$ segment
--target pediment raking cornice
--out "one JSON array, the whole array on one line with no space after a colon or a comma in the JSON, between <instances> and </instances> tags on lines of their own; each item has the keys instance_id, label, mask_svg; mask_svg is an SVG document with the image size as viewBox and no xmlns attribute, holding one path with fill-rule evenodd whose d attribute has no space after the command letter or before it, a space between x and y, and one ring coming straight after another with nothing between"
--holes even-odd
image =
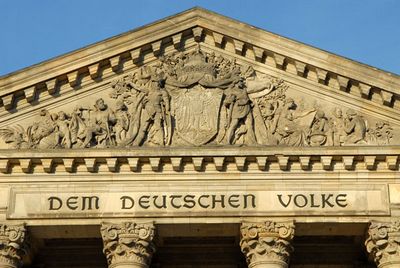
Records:
<instances>
[{"instance_id":1,"label":"pediment raking cornice","mask_svg":"<svg viewBox=\"0 0 400 268\"><path fill-rule=\"evenodd\" d=\"M312 80L335 90L351 93L371 102L398 110L400 106L399 90L400 86L400 78L396 75L377 70L373 68L276 35L202 9L196 8L115 37L57 58L0 78L0 92L1 104L7 111L15 112L19 105L26 103L33 105L37 103L40 96L57 94L57 86L67 83L73 91L78 89L82 80L88 77L94 81L101 81L103 73L109 70L116 73L124 72L125 66L129 66L128 61L139 66L144 58L151 54L158 56L170 47L181 50L194 41L212 43L215 47L235 53L239 57L250 58L257 62L271 66L283 71L295 74L303 79Z\"/></svg>"}]
</instances>

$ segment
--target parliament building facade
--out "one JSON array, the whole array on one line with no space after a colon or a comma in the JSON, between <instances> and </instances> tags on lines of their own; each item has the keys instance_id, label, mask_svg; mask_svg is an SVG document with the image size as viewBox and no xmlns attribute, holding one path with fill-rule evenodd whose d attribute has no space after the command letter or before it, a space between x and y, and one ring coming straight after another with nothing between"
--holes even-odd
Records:
<instances>
[{"instance_id":1,"label":"parliament building facade","mask_svg":"<svg viewBox=\"0 0 400 268\"><path fill-rule=\"evenodd\" d=\"M399 168L400 142L400 77L245 24L200 8L187 11L0 78L0 268L30 267L35 268L99 267L122 268L173 267L250 268L400 268L400 191Z\"/></svg>"}]
</instances>

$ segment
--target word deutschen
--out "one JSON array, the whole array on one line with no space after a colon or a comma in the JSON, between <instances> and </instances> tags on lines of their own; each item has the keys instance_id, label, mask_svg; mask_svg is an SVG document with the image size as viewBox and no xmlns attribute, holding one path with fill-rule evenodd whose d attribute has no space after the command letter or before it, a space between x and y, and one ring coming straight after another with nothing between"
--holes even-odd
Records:
<instances>
[{"instance_id":1,"label":"word deutschen","mask_svg":"<svg viewBox=\"0 0 400 268\"><path fill-rule=\"evenodd\" d=\"M223 209L227 208L236 209L241 209L256 208L256 196L252 194L172 194L168 195L141 195L137 196L123 195L119 197L120 207L121 210L128 210L138 208L146 210L177 209ZM95 195L89 196L79 196L72 196L66 197L50 196L48 199L49 210L58 210L62 209L73 210L95 210L100 209L101 203L100 197Z\"/></svg>"}]
</instances>

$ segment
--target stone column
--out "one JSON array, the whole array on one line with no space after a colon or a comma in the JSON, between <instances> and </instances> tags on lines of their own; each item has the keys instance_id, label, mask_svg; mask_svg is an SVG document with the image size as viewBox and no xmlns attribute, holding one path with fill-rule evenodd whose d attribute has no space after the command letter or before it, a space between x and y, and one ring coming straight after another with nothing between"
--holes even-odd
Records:
<instances>
[{"instance_id":1,"label":"stone column","mask_svg":"<svg viewBox=\"0 0 400 268\"><path fill-rule=\"evenodd\" d=\"M155 229L153 224L142 224L131 222L126 222L119 224L103 223L101 227L101 233L104 247L103 251L106 256L109 268L145 268L149 267L153 253L155 252L155 247L153 243L154 233L155 235Z\"/></svg>"},{"instance_id":2,"label":"stone column","mask_svg":"<svg viewBox=\"0 0 400 268\"><path fill-rule=\"evenodd\" d=\"M22 256L27 253L27 233L25 227L22 225L14 225L0 224L0 268L17 268L22 266Z\"/></svg>"},{"instance_id":3,"label":"stone column","mask_svg":"<svg viewBox=\"0 0 400 268\"><path fill-rule=\"evenodd\" d=\"M400 218L391 222L371 222L368 232L368 236L365 243L367 251L375 262L378 268L396 268L400 267Z\"/></svg>"},{"instance_id":4,"label":"stone column","mask_svg":"<svg viewBox=\"0 0 400 268\"><path fill-rule=\"evenodd\" d=\"M291 243L292 238L293 240L295 227L293 221L285 222L279 222L267 221L262 223L243 223L241 227L241 234L242 238L240 244L242 252L245 254L248 265L249 268L287 268L289 263L290 255L293 250Z\"/></svg>"}]
</instances>

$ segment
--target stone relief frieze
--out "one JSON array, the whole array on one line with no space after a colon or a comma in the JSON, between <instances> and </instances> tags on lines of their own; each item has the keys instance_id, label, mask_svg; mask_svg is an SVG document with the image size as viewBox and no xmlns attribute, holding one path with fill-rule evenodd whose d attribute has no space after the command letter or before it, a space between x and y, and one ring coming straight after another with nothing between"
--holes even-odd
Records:
<instances>
[{"instance_id":1,"label":"stone relief frieze","mask_svg":"<svg viewBox=\"0 0 400 268\"><path fill-rule=\"evenodd\" d=\"M380 121L372 123L356 111L339 107L328 109L316 103L293 96L288 93L289 86L285 81L255 72L251 66L239 65L234 59L230 59L211 53L205 53L197 47L196 51L162 56L156 65L142 67L137 71L111 82L109 98L98 98L90 105L80 105L68 111L50 112L43 109L39 115L39 119L30 124L10 126L0 129L0 137L12 148L35 148L39 149L58 148L98 148L148 146L193 146L216 145L263 145L308 146L379 145L391 144L393 140L393 128L388 122Z\"/></svg>"}]
</instances>

